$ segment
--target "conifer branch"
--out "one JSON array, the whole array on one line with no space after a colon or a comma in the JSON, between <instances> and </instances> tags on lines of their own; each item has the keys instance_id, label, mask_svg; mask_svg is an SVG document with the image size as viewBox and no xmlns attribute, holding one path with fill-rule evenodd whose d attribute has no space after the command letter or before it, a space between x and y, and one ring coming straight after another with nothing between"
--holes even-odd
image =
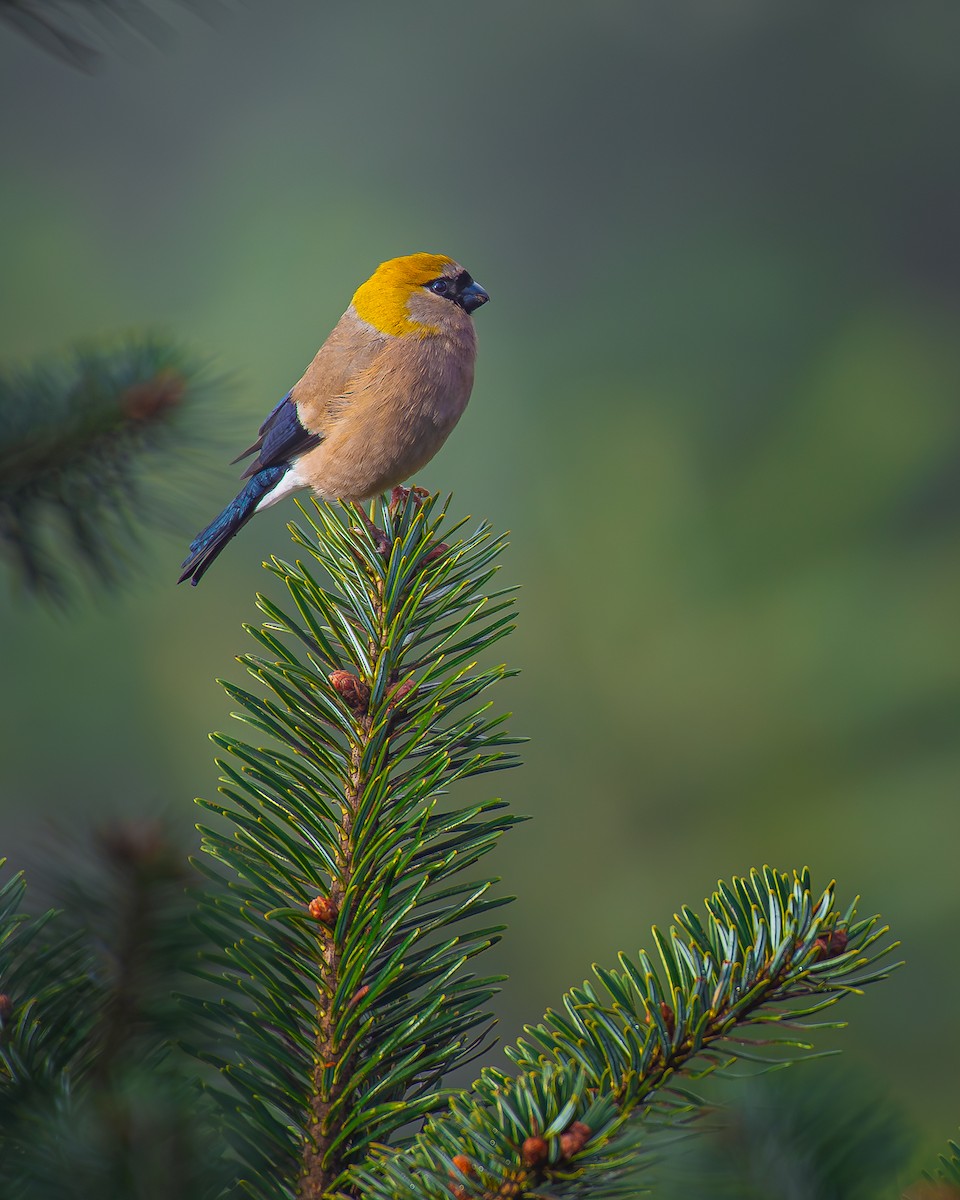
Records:
<instances>
[{"instance_id":1,"label":"conifer branch","mask_svg":"<svg viewBox=\"0 0 960 1200\"><path fill-rule=\"evenodd\" d=\"M208 880L196 920L208 943L197 972L207 987L182 996L175 1020L151 1002L154 963L171 979L182 969L182 918L168 893L179 872L152 838L116 836L103 843L120 893L90 905L84 930L51 913L34 922L21 917L22 880L9 882L0 895L0 1181L13 1200L53 1200L65 1174L87 1155L84 1195L120 1194L116 1181L134 1179L143 1149L125 1097L154 1089L169 1111L168 1137L187 1149L173 1161L166 1194L286 1200L576 1200L635 1196L652 1129L691 1120L704 1105L689 1086L704 1075L742 1061L770 1068L810 1053L822 1010L888 974L886 928L837 905L833 885L817 896L807 871L788 876L767 868L718 887L703 918L685 907L668 933L652 930L657 954L620 955L618 969L599 968L509 1050L513 1073L486 1069L468 1092L444 1087L444 1075L483 1052L492 1023L486 1008L501 979L474 973L474 959L500 937L490 915L507 901L475 866L516 820L497 799L458 805L445 798L451 783L515 764L514 744L483 694L511 672L480 660L513 627L512 595L492 587L503 542L484 526L469 535L449 526L438 498L399 489L356 528L347 511L314 504L290 530L306 561L267 563L290 597L284 608L260 595L264 624L247 628L258 650L240 657L256 687L225 684L255 742L220 733L221 800L198 802L211 814L199 867ZM216 1068L201 1091L177 1054L179 1046ZM105 1127L117 1144L89 1155L87 1131ZM93 926L109 933L111 956L93 948ZM220 1153L206 1159L196 1149L220 1135Z\"/></svg>"},{"instance_id":2,"label":"conifer branch","mask_svg":"<svg viewBox=\"0 0 960 1200\"><path fill-rule=\"evenodd\" d=\"M934 1174L924 1170L921 1182L904 1194L904 1200L960 1200L960 1143L952 1139L948 1144L948 1153L939 1155L939 1165Z\"/></svg>"},{"instance_id":3,"label":"conifer branch","mask_svg":"<svg viewBox=\"0 0 960 1200\"><path fill-rule=\"evenodd\" d=\"M515 821L496 800L453 809L439 804L444 791L455 780L514 765L513 743L481 694L509 674L505 667L480 668L475 661L512 626L512 598L488 590L503 543L484 527L454 542L438 499L400 489L377 508L383 535L322 504L304 510L310 532L291 526L295 542L324 568L332 586L324 589L305 564L273 560L270 569L286 585L298 616L290 617L262 595L257 601L269 621L249 631L266 653L241 658L268 698L225 684L244 721L271 739L263 748L218 733L213 739L231 757L221 760L223 802L200 802L234 829L203 827L204 849L219 865L202 868L230 887L204 907L203 926L226 950L206 974L228 989L221 1003L204 1005L214 1031L236 1030L238 1054L197 1049L219 1067L235 1095L224 1094L225 1122L234 1146L249 1170L244 1186L253 1196L319 1198L350 1189L348 1173L374 1141L387 1142L406 1124L438 1110L447 1100L440 1077L478 1052L491 1023L484 1007L500 979L472 975L470 961L497 940L502 927L483 920L506 900L492 893L495 879L462 877Z\"/></svg>"},{"instance_id":4,"label":"conifer branch","mask_svg":"<svg viewBox=\"0 0 960 1200\"><path fill-rule=\"evenodd\" d=\"M71 592L70 558L99 582L119 579L124 552L137 540L139 525L145 518L156 523L171 506L160 501L164 488L150 470L161 463L169 476L178 476L181 463L171 452L182 451L200 432L196 414L214 386L184 349L155 337L142 335L111 347L74 349L61 361L47 359L28 368L0 371L0 550L30 591L61 599Z\"/></svg>"},{"instance_id":5,"label":"conifer branch","mask_svg":"<svg viewBox=\"0 0 960 1200\"><path fill-rule=\"evenodd\" d=\"M185 919L193 904L184 891L188 862L159 825L119 825L71 851L53 848L63 869L55 884L62 907L32 918L23 912L26 888L22 874L10 878L0 890L0 1194L7 1200L61 1200L62 1196L93 1197L140 1194L131 1181L148 1179L158 1194L198 1198L220 1194L227 1175L220 1155L210 1156L211 1123L208 1103L195 1084L193 1065L176 1050L179 1040L190 1035L183 1009L172 1001L171 990L186 983L185 966L198 950Z\"/></svg>"},{"instance_id":6,"label":"conifer branch","mask_svg":"<svg viewBox=\"0 0 960 1200\"><path fill-rule=\"evenodd\" d=\"M452 1101L447 1115L432 1119L406 1152L378 1148L354 1176L367 1200L492 1200L499 1197L611 1197L636 1194L637 1132L630 1118L643 1115L645 1127L695 1114L701 1102L683 1083L740 1060L776 1065L813 1048L804 1038L807 1018L890 972L877 962L893 947L876 948L886 931L876 918L857 920L853 904L843 913L835 907L833 884L815 899L807 871L791 878L767 868L721 887L707 903L707 922L685 907L667 937L654 928L660 967L643 951L636 959L620 954L621 971L594 968L600 987L589 981L565 995L561 1011L552 1011L507 1053L519 1070L513 1076L485 1070L471 1092ZM763 1029L763 1039L745 1037L751 1027Z\"/></svg>"},{"instance_id":7,"label":"conifer branch","mask_svg":"<svg viewBox=\"0 0 960 1200\"><path fill-rule=\"evenodd\" d=\"M15 1127L33 1090L51 1088L67 1071L81 1071L89 1062L89 1045L99 998L90 953L77 933L67 933L56 927L54 909L32 919L23 910L26 885L23 873L16 873L0 889L0 1126L14 1135L3 1139L3 1157L8 1159L18 1153Z\"/></svg>"},{"instance_id":8,"label":"conifer branch","mask_svg":"<svg viewBox=\"0 0 960 1200\"><path fill-rule=\"evenodd\" d=\"M0 21L16 29L42 49L72 66L91 73L102 59L95 34L97 27L104 32L116 30L137 34L152 42L167 41L172 31L150 0L12 0L0 0ZM212 7L213 0L205 5L199 0L179 0L182 7L198 9Z\"/></svg>"}]
</instances>

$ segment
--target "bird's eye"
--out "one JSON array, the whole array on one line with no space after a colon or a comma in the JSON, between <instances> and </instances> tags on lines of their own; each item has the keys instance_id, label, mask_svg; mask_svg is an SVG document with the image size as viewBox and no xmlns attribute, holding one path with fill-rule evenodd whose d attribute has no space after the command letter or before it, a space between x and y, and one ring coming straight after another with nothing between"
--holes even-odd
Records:
<instances>
[{"instance_id":1,"label":"bird's eye","mask_svg":"<svg viewBox=\"0 0 960 1200\"><path fill-rule=\"evenodd\" d=\"M427 289L436 294L443 296L447 294L449 285L449 281L444 278L439 278L432 281L426 285Z\"/></svg>"}]
</instances>

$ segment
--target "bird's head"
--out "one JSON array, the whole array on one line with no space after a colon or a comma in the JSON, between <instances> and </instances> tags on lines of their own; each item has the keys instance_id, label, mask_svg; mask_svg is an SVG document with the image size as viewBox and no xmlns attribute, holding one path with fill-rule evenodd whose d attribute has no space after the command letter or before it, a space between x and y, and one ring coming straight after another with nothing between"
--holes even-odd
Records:
<instances>
[{"instance_id":1,"label":"bird's head","mask_svg":"<svg viewBox=\"0 0 960 1200\"><path fill-rule=\"evenodd\" d=\"M354 294L353 305L358 315L380 332L395 336L409 335L427 337L464 320L489 299L488 293L456 262L445 255L418 253L392 259L382 263L374 273Z\"/></svg>"}]
</instances>

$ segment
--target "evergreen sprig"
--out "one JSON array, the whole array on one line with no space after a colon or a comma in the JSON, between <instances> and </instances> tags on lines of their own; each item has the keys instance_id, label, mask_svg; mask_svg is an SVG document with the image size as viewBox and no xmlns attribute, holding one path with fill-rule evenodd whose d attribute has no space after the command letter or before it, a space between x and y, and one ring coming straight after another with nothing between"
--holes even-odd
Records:
<instances>
[{"instance_id":1,"label":"evergreen sprig","mask_svg":"<svg viewBox=\"0 0 960 1200\"><path fill-rule=\"evenodd\" d=\"M960 1190L960 1143L952 1139L949 1143L949 1158L946 1154L940 1156L940 1167L937 1174L942 1180L951 1184Z\"/></svg>"},{"instance_id":2,"label":"evergreen sprig","mask_svg":"<svg viewBox=\"0 0 960 1200\"><path fill-rule=\"evenodd\" d=\"M451 541L464 524L445 529L446 513L435 497L400 491L376 507L381 533L324 504L302 509L310 529L290 528L309 560L268 564L288 590L296 617L259 595L266 624L247 628L263 652L240 658L266 697L225 683L245 722L270 741L261 747L221 733L212 739L224 750L222 802L199 802L226 821L226 828L203 827L203 848L217 865L202 868L229 888L211 897L201 918L206 932L226 949L206 973L226 990L221 1002L204 1004L214 1033L236 1032L235 1051L199 1047L197 1052L219 1067L230 1090L221 1091L227 1135L243 1164L242 1187L256 1197L324 1197L349 1187L349 1173L374 1142L388 1142L406 1124L436 1111L448 1100L440 1076L479 1053L492 1021L484 1009L500 978L472 974L471 961L498 939L502 927L488 917L507 900L493 891L495 879L470 872L515 820L498 800L453 807L440 801L451 782L514 765L513 743L482 693L510 673L504 666L479 667L476 660L512 628L512 597L490 589L504 542L486 527Z\"/></svg>"},{"instance_id":3,"label":"evergreen sprig","mask_svg":"<svg viewBox=\"0 0 960 1200\"><path fill-rule=\"evenodd\" d=\"M247 628L258 650L240 657L256 689L224 684L256 741L220 733L221 800L201 803L214 819L202 828L206 885L194 917L206 943L194 981L183 978L184 952L196 953L184 925L197 890L185 894L178 859L156 834L119 830L99 843L111 869L102 884L79 880L65 907L80 914L24 918L19 877L0 890L0 1191L13 1200L53 1200L68 1182L77 1197L138 1195L145 1179L159 1194L222 1200L242 1194L262 1200L577 1200L635 1196L654 1146L648 1132L683 1125L705 1107L690 1087L702 1076L742 1061L766 1069L810 1053L823 1009L888 974L886 926L837 903L833 884L817 895L807 870L789 876L768 868L719 886L702 917L684 907L667 933L654 929L655 954L620 955L617 969L599 968L509 1050L513 1073L486 1068L469 1091L445 1087L444 1075L484 1051L492 1022L486 1008L501 979L477 973L473 961L501 935L490 915L508 900L476 866L516 820L500 801L450 802L450 784L515 764L514 743L484 693L512 672L482 661L513 624L512 596L493 586L503 539L448 523L438 498L399 489L367 514L315 504L291 530L305 561L267 563L291 598L283 608L260 595L265 623ZM208 1064L201 1081L181 1048ZM171 1007L163 984L186 993Z\"/></svg>"},{"instance_id":4,"label":"evergreen sprig","mask_svg":"<svg viewBox=\"0 0 960 1200\"><path fill-rule=\"evenodd\" d=\"M169 507L157 499L163 488L149 473L161 463L167 471L166 493L172 494L168 478L182 465L170 451L182 451L200 431L196 410L215 385L186 351L156 336L133 336L117 346L76 348L61 359L50 358L26 368L0 370L0 549L30 590L63 598L71 589L71 561L83 567L91 578L110 581L119 577L124 553L137 538L140 522L159 518Z\"/></svg>"},{"instance_id":5,"label":"evergreen sprig","mask_svg":"<svg viewBox=\"0 0 960 1200\"><path fill-rule=\"evenodd\" d=\"M96 1018L98 989L94 983L93 959L79 934L58 928L53 908L34 918L24 912L26 884L22 871L10 877L0 889L0 1125L7 1135L3 1140L3 1161L20 1152L15 1131L36 1093L59 1088L67 1072L81 1072L89 1062L90 1035Z\"/></svg>"},{"instance_id":6,"label":"evergreen sprig","mask_svg":"<svg viewBox=\"0 0 960 1200\"><path fill-rule=\"evenodd\" d=\"M367 1200L412 1200L514 1197L597 1198L636 1194L637 1132L630 1118L643 1115L645 1127L694 1114L702 1103L683 1083L740 1060L770 1066L812 1050L805 1033L834 1023L810 1024L807 1019L893 969L878 962L892 947L876 947L887 931L876 917L858 920L854 905L838 910L832 885L816 898L807 870L790 877L766 867L719 889L707 902L706 922L685 907L667 935L653 929L659 966L643 951L635 958L620 954L620 971L594 967L597 979L567 993L560 1011L552 1011L507 1053L518 1069L514 1076L486 1069L471 1091L453 1100L448 1113L429 1122L407 1151L378 1148L354 1176ZM760 1027L763 1037L749 1037L749 1028Z\"/></svg>"},{"instance_id":7,"label":"evergreen sprig","mask_svg":"<svg viewBox=\"0 0 960 1200\"><path fill-rule=\"evenodd\" d=\"M9 879L0 892L0 1195L9 1200L175 1195L183 1198L219 1195L225 1182L222 1158L209 1155L210 1105L197 1086L195 1063L177 1052L177 1043L190 1034L184 1010L170 998L197 946L184 919L193 905L184 889L188 874L187 860L159 825L117 825L65 860L63 850L53 855L65 869L55 882L61 907L31 918L24 913L25 886L22 874Z\"/></svg>"},{"instance_id":8,"label":"evergreen sprig","mask_svg":"<svg viewBox=\"0 0 960 1200\"><path fill-rule=\"evenodd\" d=\"M924 1171L922 1177L923 1183L916 1189L908 1193L909 1200L960 1200L960 1143L952 1139L948 1144L948 1152L939 1156L939 1165L935 1172Z\"/></svg>"}]
</instances>

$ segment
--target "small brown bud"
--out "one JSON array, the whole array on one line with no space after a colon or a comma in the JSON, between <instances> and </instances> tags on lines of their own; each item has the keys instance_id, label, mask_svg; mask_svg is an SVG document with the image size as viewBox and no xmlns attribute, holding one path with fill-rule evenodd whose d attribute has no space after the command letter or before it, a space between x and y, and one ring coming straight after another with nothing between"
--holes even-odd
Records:
<instances>
[{"instance_id":1,"label":"small brown bud","mask_svg":"<svg viewBox=\"0 0 960 1200\"><path fill-rule=\"evenodd\" d=\"M844 953L848 945L849 937L846 929L837 929L822 935L816 939L813 945L815 952L815 957L817 961L838 957Z\"/></svg>"},{"instance_id":2,"label":"small brown bud","mask_svg":"<svg viewBox=\"0 0 960 1200\"><path fill-rule=\"evenodd\" d=\"M9 995L5 993L0 993L0 1021L5 1022L13 1015L14 1009L13 1001Z\"/></svg>"},{"instance_id":3,"label":"small brown bud","mask_svg":"<svg viewBox=\"0 0 960 1200\"><path fill-rule=\"evenodd\" d=\"M661 1001L659 1007L661 1016L666 1027L669 1036L672 1038L675 1031L675 1016L673 1010L665 1001Z\"/></svg>"},{"instance_id":4,"label":"small brown bud","mask_svg":"<svg viewBox=\"0 0 960 1200\"><path fill-rule=\"evenodd\" d=\"M459 1154L453 1157L452 1162L462 1175L470 1177L475 1174L474 1166L467 1156ZM456 1175L451 1173L451 1182L449 1186L450 1191L456 1200L465 1200L468 1194L467 1188L462 1183L458 1182Z\"/></svg>"},{"instance_id":5,"label":"small brown bud","mask_svg":"<svg viewBox=\"0 0 960 1200\"><path fill-rule=\"evenodd\" d=\"M849 936L846 929L839 928L833 931L829 939L827 950L828 957L837 957L845 953L849 940Z\"/></svg>"},{"instance_id":6,"label":"small brown bud","mask_svg":"<svg viewBox=\"0 0 960 1200\"><path fill-rule=\"evenodd\" d=\"M395 705L399 704L415 689L416 685L415 681L411 679L407 679L402 683L391 693L390 700L390 705Z\"/></svg>"},{"instance_id":7,"label":"small brown bud","mask_svg":"<svg viewBox=\"0 0 960 1200\"><path fill-rule=\"evenodd\" d=\"M428 552L421 558L420 567L424 566L434 561L450 550L449 545L443 542L439 542Z\"/></svg>"},{"instance_id":8,"label":"small brown bud","mask_svg":"<svg viewBox=\"0 0 960 1200\"><path fill-rule=\"evenodd\" d=\"M178 852L160 822L147 819L134 819L99 828L95 835L97 846L112 865L127 871L143 871L159 878L179 875L183 872Z\"/></svg>"},{"instance_id":9,"label":"small brown bud","mask_svg":"<svg viewBox=\"0 0 960 1200\"><path fill-rule=\"evenodd\" d=\"M368 993L370 989L368 985L364 985L353 995L348 1003L347 1007L350 1008L359 1003Z\"/></svg>"},{"instance_id":10,"label":"small brown bud","mask_svg":"<svg viewBox=\"0 0 960 1200\"><path fill-rule=\"evenodd\" d=\"M548 1158L549 1149L548 1144L544 1138L537 1136L531 1136L524 1141L521 1148L521 1157L524 1164L528 1169L535 1170L544 1165Z\"/></svg>"},{"instance_id":11,"label":"small brown bud","mask_svg":"<svg viewBox=\"0 0 960 1200\"><path fill-rule=\"evenodd\" d=\"M592 1134L591 1128L582 1122L574 1121L560 1136L560 1154L562 1158L568 1160L580 1153Z\"/></svg>"},{"instance_id":12,"label":"small brown bud","mask_svg":"<svg viewBox=\"0 0 960 1200\"><path fill-rule=\"evenodd\" d=\"M167 410L178 407L183 400L187 387L187 380L181 375L169 368L158 372L153 378L131 385L121 394L119 402L124 414L133 421L145 421L155 418Z\"/></svg>"},{"instance_id":13,"label":"small brown bud","mask_svg":"<svg viewBox=\"0 0 960 1200\"><path fill-rule=\"evenodd\" d=\"M311 917L329 927L333 926L339 913L338 905L331 898L317 895L308 905L308 911Z\"/></svg>"},{"instance_id":14,"label":"small brown bud","mask_svg":"<svg viewBox=\"0 0 960 1200\"><path fill-rule=\"evenodd\" d=\"M945 1181L925 1181L916 1185L903 1194L903 1200L960 1200L960 1187Z\"/></svg>"},{"instance_id":15,"label":"small brown bud","mask_svg":"<svg viewBox=\"0 0 960 1200\"><path fill-rule=\"evenodd\" d=\"M370 696L370 690L369 685L352 673L344 670L338 670L328 676L328 680L334 689L347 706L357 717L366 713Z\"/></svg>"}]
</instances>

